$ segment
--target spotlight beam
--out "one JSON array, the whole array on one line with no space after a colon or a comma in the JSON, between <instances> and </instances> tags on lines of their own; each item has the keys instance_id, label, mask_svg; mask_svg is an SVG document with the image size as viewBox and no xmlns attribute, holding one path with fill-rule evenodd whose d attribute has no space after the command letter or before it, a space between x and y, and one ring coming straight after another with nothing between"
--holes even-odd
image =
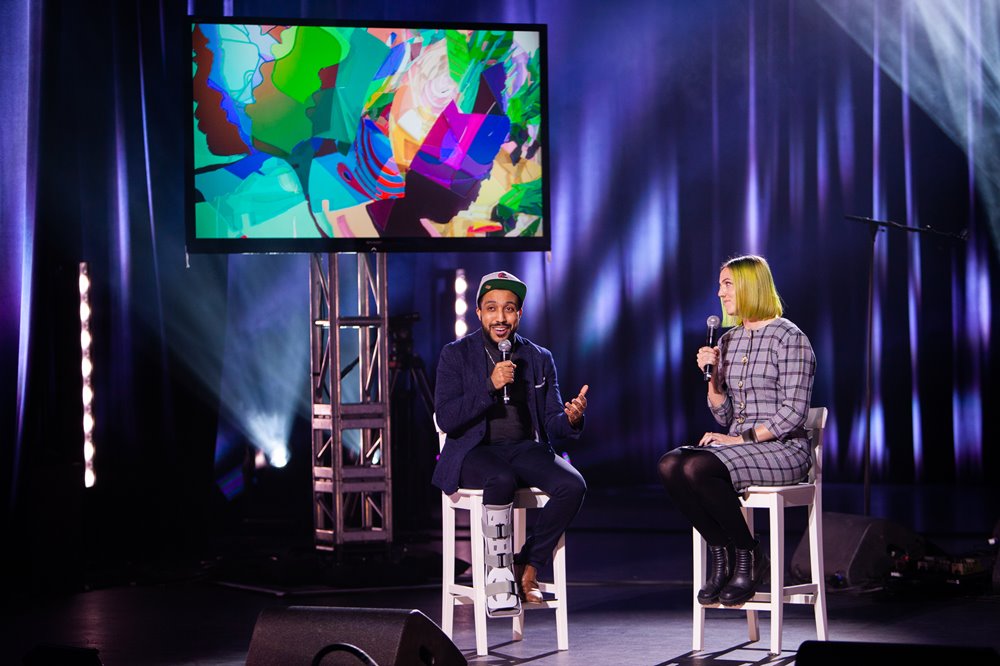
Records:
<instances>
[{"instance_id":1,"label":"spotlight beam","mask_svg":"<svg viewBox=\"0 0 1000 666\"><path fill-rule=\"evenodd\" d=\"M984 0L978 3L928 2L879 3L877 25L874 11L860 11L858 4L836 0L818 0L819 4L863 50L872 56L875 33L878 29L879 65L940 128L967 154L976 169L969 177L984 198L995 248L1000 252L1000 134L988 128L1000 127L1000 46L989 26L1000 25L1000 0ZM904 31L909 31L913 43L906 49Z\"/></svg>"}]
</instances>

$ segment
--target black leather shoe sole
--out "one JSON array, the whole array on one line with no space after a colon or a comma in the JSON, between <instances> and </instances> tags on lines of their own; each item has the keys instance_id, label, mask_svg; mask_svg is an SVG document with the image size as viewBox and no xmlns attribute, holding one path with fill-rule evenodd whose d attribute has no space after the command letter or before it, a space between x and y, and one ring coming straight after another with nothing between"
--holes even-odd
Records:
<instances>
[{"instance_id":1,"label":"black leather shoe sole","mask_svg":"<svg viewBox=\"0 0 1000 666\"><path fill-rule=\"evenodd\" d=\"M730 607L743 605L755 596L757 590L755 586L746 593L738 597L724 600L720 599L719 603L725 606Z\"/></svg>"},{"instance_id":2,"label":"black leather shoe sole","mask_svg":"<svg viewBox=\"0 0 1000 666\"><path fill-rule=\"evenodd\" d=\"M708 606L709 605L715 605L719 603L719 597L718 593L713 596L704 596L699 592L697 599L699 604Z\"/></svg>"}]
</instances>

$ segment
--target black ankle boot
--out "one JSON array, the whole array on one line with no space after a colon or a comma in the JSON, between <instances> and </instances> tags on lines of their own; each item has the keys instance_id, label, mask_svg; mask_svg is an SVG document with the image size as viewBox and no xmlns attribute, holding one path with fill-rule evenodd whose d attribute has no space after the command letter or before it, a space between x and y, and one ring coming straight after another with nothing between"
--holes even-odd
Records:
<instances>
[{"instance_id":1,"label":"black ankle boot","mask_svg":"<svg viewBox=\"0 0 1000 666\"><path fill-rule=\"evenodd\" d=\"M739 606L752 598L762 583L766 581L769 576L769 561L767 557L761 550L758 541L752 549L735 549L735 560L732 577L719 594L719 601L725 606Z\"/></svg>"},{"instance_id":2,"label":"black ankle boot","mask_svg":"<svg viewBox=\"0 0 1000 666\"><path fill-rule=\"evenodd\" d=\"M710 559L710 564L708 577L703 587L698 591L697 598L701 605L713 605L718 603L720 592L728 583L732 574L732 566L733 554L731 545L723 546L710 546L708 548Z\"/></svg>"}]
</instances>

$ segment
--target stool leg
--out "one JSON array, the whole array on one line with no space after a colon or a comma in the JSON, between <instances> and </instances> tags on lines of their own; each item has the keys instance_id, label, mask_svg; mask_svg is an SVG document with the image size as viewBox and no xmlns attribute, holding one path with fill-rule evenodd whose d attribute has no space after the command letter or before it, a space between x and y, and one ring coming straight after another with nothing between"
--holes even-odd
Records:
<instances>
[{"instance_id":1,"label":"stool leg","mask_svg":"<svg viewBox=\"0 0 1000 666\"><path fill-rule=\"evenodd\" d=\"M825 577L822 524L822 506L820 494L821 490L817 487L813 504L809 508L808 522L811 572L812 583L816 586L814 609L818 640L828 640L827 614L825 586Z\"/></svg>"},{"instance_id":2,"label":"stool leg","mask_svg":"<svg viewBox=\"0 0 1000 666\"><path fill-rule=\"evenodd\" d=\"M705 542L697 530L692 529L693 543L693 593L692 597L693 609L693 623L692 646L693 651L700 651L704 649L704 639L705 607L700 604L697 597L698 590L706 577L706 565L707 555Z\"/></svg>"},{"instance_id":3,"label":"stool leg","mask_svg":"<svg viewBox=\"0 0 1000 666\"><path fill-rule=\"evenodd\" d=\"M453 638L454 599L451 588L455 581L455 528L456 520L455 511L451 506L447 495L442 492L442 529L443 535L442 558L442 629L449 638Z\"/></svg>"},{"instance_id":4,"label":"stool leg","mask_svg":"<svg viewBox=\"0 0 1000 666\"><path fill-rule=\"evenodd\" d=\"M749 641L754 642L759 641L760 637L758 611L754 610L747 610L748 635ZM742 510L750 532L752 535L754 532L754 517L752 508L743 507Z\"/></svg>"},{"instance_id":5,"label":"stool leg","mask_svg":"<svg viewBox=\"0 0 1000 666\"><path fill-rule=\"evenodd\" d=\"M515 506L513 513L513 552L518 554L525 542L526 536L526 510ZM520 614L512 618L512 640L517 641L523 640L525 617L526 613L522 610Z\"/></svg>"},{"instance_id":6,"label":"stool leg","mask_svg":"<svg viewBox=\"0 0 1000 666\"><path fill-rule=\"evenodd\" d=\"M470 527L474 594L474 619L477 655L484 656L488 654L488 641L486 615L485 573L485 558L482 525L483 506L481 500L472 501L470 512Z\"/></svg>"},{"instance_id":7,"label":"stool leg","mask_svg":"<svg viewBox=\"0 0 1000 666\"><path fill-rule=\"evenodd\" d=\"M771 616L770 623L771 645L770 653L776 655L781 653L784 595L784 499L780 494L774 493L769 511L770 515L770 534L771 603Z\"/></svg>"},{"instance_id":8,"label":"stool leg","mask_svg":"<svg viewBox=\"0 0 1000 666\"><path fill-rule=\"evenodd\" d=\"M558 604L556 609L557 641L557 649L562 650L569 650L568 629L568 610L566 564L565 541L565 534L563 534L558 542L554 553L553 566L554 581Z\"/></svg>"}]
</instances>

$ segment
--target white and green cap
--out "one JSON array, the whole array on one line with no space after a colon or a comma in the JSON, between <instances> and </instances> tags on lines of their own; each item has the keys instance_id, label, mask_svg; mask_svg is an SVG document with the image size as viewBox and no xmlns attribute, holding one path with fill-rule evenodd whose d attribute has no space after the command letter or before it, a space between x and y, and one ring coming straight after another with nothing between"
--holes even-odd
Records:
<instances>
[{"instance_id":1,"label":"white and green cap","mask_svg":"<svg viewBox=\"0 0 1000 666\"><path fill-rule=\"evenodd\" d=\"M519 299L522 305L526 294L527 288L526 284L510 272L502 271L498 271L483 276L480 282L477 298L477 302L481 299L484 294L492 290L508 290L515 294Z\"/></svg>"}]
</instances>

